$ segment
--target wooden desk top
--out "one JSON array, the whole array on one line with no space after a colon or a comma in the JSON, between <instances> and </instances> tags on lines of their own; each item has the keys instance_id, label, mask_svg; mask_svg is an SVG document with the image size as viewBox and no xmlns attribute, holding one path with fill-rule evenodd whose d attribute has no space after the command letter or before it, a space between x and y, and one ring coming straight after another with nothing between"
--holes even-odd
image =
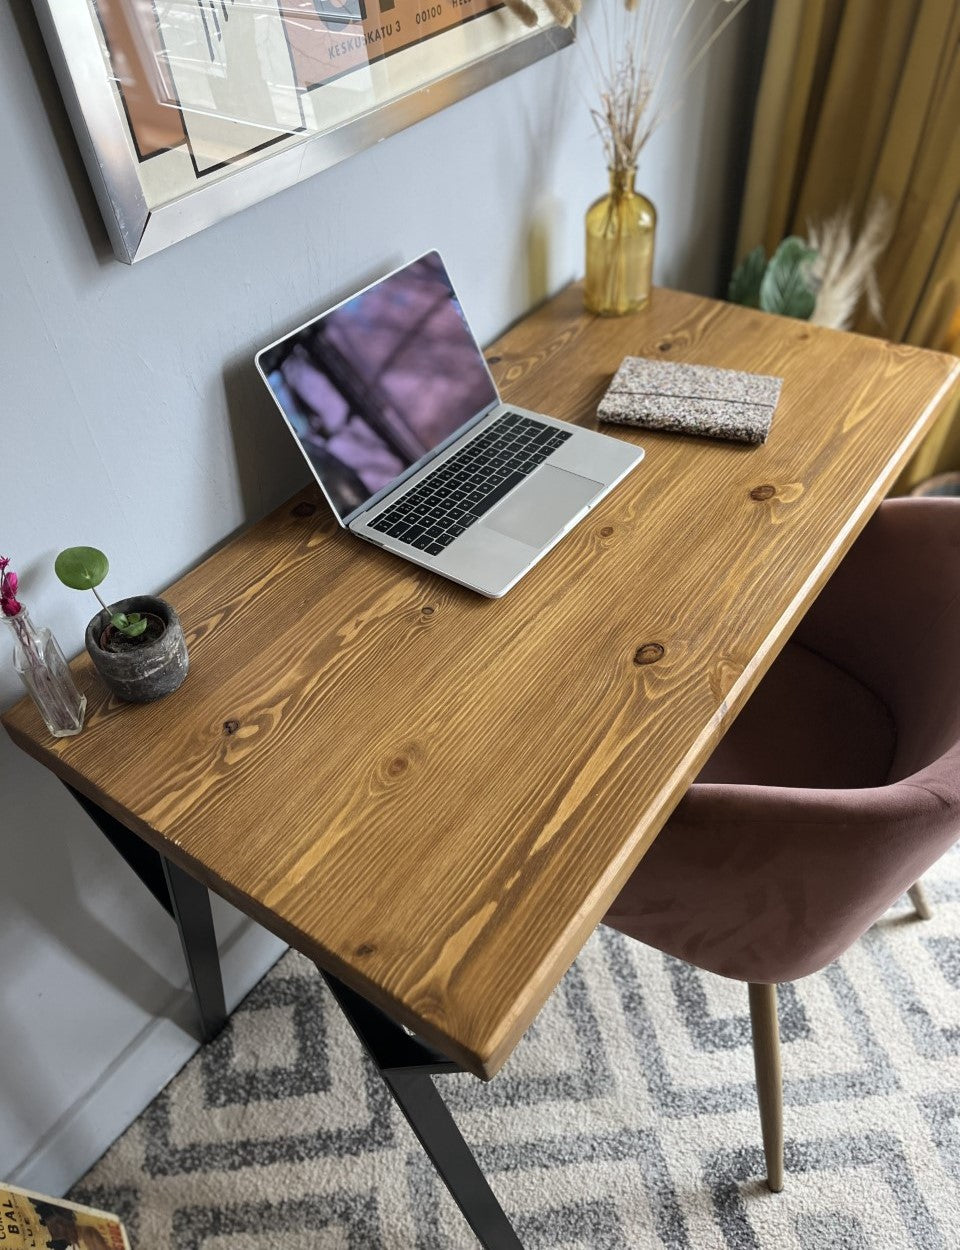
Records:
<instances>
[{"instance_id":1,"label":"wooden desk top","mask_svg":"<svg viewBox=\"0 0 960 1250\"><path fill-rule=\"evenodd\" d=\"M341 533L312 487L248 530L166 591L182 617L192 657L189 679L175 696L148 706L119 705L98 685L85 654L73 666L90 700L83 734L55 742L25 699L3 718L14 741L186 869L481 1076L497 1072L772 659L919 441L960 368L954 358L836 332L660 289L642 314L608 322L582 312L580 288L573 286L512 329L487 353L507 400L588 425L611 375L625 353L741 368L785 377L770 439L761 449L622 429L648 449L645 463L501 601L486 600Z\"/></svg>"}]
</instances>

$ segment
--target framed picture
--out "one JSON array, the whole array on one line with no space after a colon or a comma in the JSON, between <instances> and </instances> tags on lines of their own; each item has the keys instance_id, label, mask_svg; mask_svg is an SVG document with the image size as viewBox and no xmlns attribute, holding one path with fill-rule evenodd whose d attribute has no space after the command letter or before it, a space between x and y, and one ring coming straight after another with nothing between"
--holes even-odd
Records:
<instances>
[{"instance_id":1,"label":"framed picture","mask_svg":"<svg viewBox=\"0 0 960 1250\"><path fill-rule=\"evenodd\" d=\"M570 43L574 36L542 12L539 26L529 30L498 0L33 0L117 257L130 264L328 167L416 121Z\"/></svg>"}]
</instances>

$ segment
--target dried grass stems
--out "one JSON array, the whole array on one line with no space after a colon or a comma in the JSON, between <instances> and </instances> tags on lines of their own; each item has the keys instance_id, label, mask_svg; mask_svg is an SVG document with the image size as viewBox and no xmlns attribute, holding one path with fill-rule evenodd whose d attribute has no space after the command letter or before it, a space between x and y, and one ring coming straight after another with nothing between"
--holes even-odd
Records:
<instances>
[{"instance_id":1,"label":"dried grass stems","mask_svg":"<svg viewBox=\"0 0 960 1250\"><path fill-rule=\"evenodd\" d=\"M624 8L603 0L600 38L586 24L583 41L599 106L591 105L590 113L602 143L609 168L619 171L636 167L639 155L659 125L666 121L681 105L686 84L722 33L749 0L645 0L626 0Z\"/></svg>"}]
</instances>

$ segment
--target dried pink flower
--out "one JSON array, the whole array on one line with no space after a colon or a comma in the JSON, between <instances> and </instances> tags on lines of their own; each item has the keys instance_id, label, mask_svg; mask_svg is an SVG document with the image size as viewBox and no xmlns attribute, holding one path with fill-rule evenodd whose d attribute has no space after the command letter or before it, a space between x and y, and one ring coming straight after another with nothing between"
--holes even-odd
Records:
<instances>
[{"instance_id":1,"label":"dried pink flower","mask_svg":"<svg viewBox=\"0 0 960 1250\"><path fill-rule=\"evenodd\" d=\"M5 616L12 617L18 615L22 609L22 605L15 597L18 586L18 575L13 571L7 572L10 562L9 557L0 557L0 612Z\"/></svg>"}]
</instances>

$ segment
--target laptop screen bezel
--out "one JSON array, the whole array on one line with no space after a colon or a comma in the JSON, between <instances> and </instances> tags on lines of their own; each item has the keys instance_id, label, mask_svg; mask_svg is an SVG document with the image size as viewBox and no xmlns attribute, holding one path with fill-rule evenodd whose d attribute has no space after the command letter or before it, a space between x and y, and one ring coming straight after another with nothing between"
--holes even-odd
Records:
<instances>
[{"instance_id":1,"label":"laptop screen bezel","mask_svg":"<svg viewBox=\"0 0 960 1250\"><path fill-rule=\"evenodd\" d=\"M450 278L446 265L438 249L429 249L420 255L398 267L311 318L306 322L258 350L254 358L255 367L340 526L347 529L354 520L366 513L444 451L467 431L479 423L502 403L498 388L464 310L462 302ZM261 362L266 354L365 293L429 256L436 256L446 276L454 299L460 307L465 327L487 374L495 397L493 401L465 421L434 447L359 505L346 513L342 513L325 486L270 383Z\"/></svg>"}]
</instances>

